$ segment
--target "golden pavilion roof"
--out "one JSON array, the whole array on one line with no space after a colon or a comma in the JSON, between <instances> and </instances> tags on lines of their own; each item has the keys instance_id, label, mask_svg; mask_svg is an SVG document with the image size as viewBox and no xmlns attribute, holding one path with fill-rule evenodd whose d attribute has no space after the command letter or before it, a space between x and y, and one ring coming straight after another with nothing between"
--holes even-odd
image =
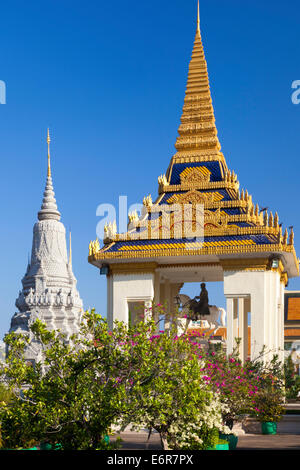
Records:
<instances>
[{"instance_id":1,"label":"golden pavilion roof","mask_svg":"<svg viewBox=\"0 0 300 470\"><path fill-rule=\"evenodd\" d=\"M102 262L112 262L117 260L144 261L167 257L179 256L187 259L212 255L224 256L261 254L266 255L289 253L293 266L290 274L298 275L298 262L294 247L294 233L282 232L279 216L260 209L246 190L241 190L236 173L228 169L218 137L211 95L206 61L201 37L199 16L199 12L193 50L188 73L187 84L182 115L175 147L177 152L172 158L166 173L158 177L158 197L154 203L150 195L143 199L143 214L129 214L129 231L125 234L118 234L116 224L110 224L105 228L104 246L100 247L98 241L90 243L89 262L97 265ZM193 207L202 203L204 210L204 228L203 239L187 239L184 229L184 219L182 223L181 237L176 236L176 220L171 218L171 230L165 230L163 219L160 215L153 217L153 206L166 206L173 204L188 204ZM136 238L136 231L142 228L143 232Z\"/></svg>"}]
</instances>

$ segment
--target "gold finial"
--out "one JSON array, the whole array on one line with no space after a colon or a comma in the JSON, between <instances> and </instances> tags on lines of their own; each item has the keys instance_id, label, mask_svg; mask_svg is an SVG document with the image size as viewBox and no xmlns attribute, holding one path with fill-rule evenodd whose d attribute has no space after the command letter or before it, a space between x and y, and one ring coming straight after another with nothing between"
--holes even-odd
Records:
<instances>
[{"instance_id":1,"label":"gold finial","mask_svg":"<svg viewBox=\"0 0 300 470\"><path fill-rule=\"evenodd\" d=\"M200 31L200 7L198 1L197 27L192 55L190 62L183 110L181 119L181 123L178 129L178 135L175 146L177 152L175 157L182 157L186 159L189 153L198 159L192 161L206 161L208 154L218 154L222 159L224 158L219 152L221 148L215 123L215 119L211 96L207 66Z\"/></svg>"},{"instance_id":2,"label":"gold finial","mask_svg":"<svg viewBox=\"0 0 300 470\"><path fill-rule=\"evenodd\" d=\"M198 0L198 4L197 17L197 31L201 32L200 31L200 7L199 0Z\"/></svg>"},{"instance_id":3,"label":"gold finial","mask_svg":"<svg viewBox=\"0 0 300 470\"><path fill-rule=\"evenodd\" d=\"M290 227L289 243L289 245L293 245L294 243L294 234L293 227Z\"/></svg>"},{"instance_id":4,"label":"gold finial","mask_svg":"<svg viewBox=\"0 0 300 470\"><path fill-rule=\"evenodd\" d=\"M48 177L52 176L51 175L51 171L50 158L50 144L51 140L50 139L49 128L48 128L47 132L47 136L48 152Z\"/></svg>"}]
</instances>

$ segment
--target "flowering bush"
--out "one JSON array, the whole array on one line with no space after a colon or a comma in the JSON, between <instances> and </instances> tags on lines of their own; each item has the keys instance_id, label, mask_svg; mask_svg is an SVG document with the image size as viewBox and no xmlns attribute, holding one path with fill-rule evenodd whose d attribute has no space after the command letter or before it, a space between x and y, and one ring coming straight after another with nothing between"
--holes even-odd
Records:
<instances>
[{"instance_id":1,"label":"flowering bush","mask_svg":"<svg viewBox=\"0 0 300 470\"><path fill-rule=\"evenodd\" d=\"M282 400L282 394L276 390L265 390L259 392L255 398L255 404L254 411L253 415L261 422L277 422L281 420L285 411L285 409Z\"/></svg>"},{"instance_id":2,"label":"flowering bush","mask_svg":"<svg viewBox=\"0 0 300 470\"><path fill-rule=\"evenodd\" d=\"M0 417L3 446L13 448L27 446L33 439L35 443L45 441L54 446L59 442L63 449L100 449L107 448L104 438L115 425L125 428L128 424L158 431L163 441L172 449L204 449L215 444L219 431L226 432L222 422L223 406L218 396L213 393L210 386L203 378L204 363L194 354L192 345L183 337L178 337L174 329L166 333L158 332L154 322L142 322L128 329L124 323L116 323L113 331L109 330L106 320L93 311L86 313L80 333L72 338L72 343L66 343L64 336L54 331L49 332L39 320L32 327L32 332L44 347L43 363L36 363L34 368L23 359L27 339L19 335L11 334L5 339L9 347L9 355L0 372L9 389L14 391L13 398L7 403L0 404Z\"/></svg>"},{"instance_id":3,"label":"flowering bush","mask_svg":"<svg viewBox=\"0 0 300 470\"><path fill-rule=\"evenodd\" d=\"M239 419L241 415L248 414L255 416L260 420L265 421L268 416L271 421L278 420L284 411L282 404L284 395L284 386L282 372L282 365L275 356L271 362L267 364L260 360L252 361L249 360L242 364L238 357L238 353L237 348L229 358L222 349L205 353L198 342L190 339L194 352L200 360L204 361L203 374L203 379L205 383L210 385L216 396L218 396L222 404L226 406L227 411L223 411L223 423L232 429L235 420Z\"/></svg>"},{"instance_id":4,"label":"flowering bush","mask_svg":"<svg viewBox=\"0 0 300 470\"><path fill-rule=\"evenodd\" d=\"M127 349L128 364L124 370L124 376L122 380L130 380L133 384L127 396L128 401L127 414L123 416L123 426L133 423L136 428L144 428L156 430L160 435L165 445L172 449L203 449L215 444L219 431L226 431L222 422L223 406L218 397L212 391L210 385L205 383L202 377L204 364L193 352L193 346L187 341L185 336L177 336L176 329L157 333L155 323L150 322L139 324L129 330L127 343L122 345L123 355Z\"/></svg>"},{"instance_id":5,"label":"flowering bush","mask_svg":"<svg viewBox=\"0 0 300 470\"><path fill-rule=\"evenodd\" d=\"M157 330L157 325L151 321L141 322L128 328L124 323L116 322L111 332L105 319L92 311L86 313L80 333L74 336L71 343L67 343L60 332L48 331L39 320L31 328L36 338L44 347L43 363L36 363L34 368L23 359L27 339L12 333L5 338L10 350L6 363L0 367L0 373L12 396L9 401L0 402L0 417L3 446L13 448L28 445L33 439L37 442L46 441L54 446L60 442L64 449L100 449L107 448L104 438L115 425L121 429L131 424L138 429L143 428L157 431L165 445L172 449L205 449L216 444L219 433L229 433L235 419L242 413L267 414L260 401L263 390L274 391L274 399L279 399L268 407L277 418L274 403L278 405L283 383L279 377L279 366L274 362L270 368L251 362L242 365L235 355L229 358L221 351L204 353L199 343L190 339L184 334L178 337L176 325L165 332Z\"/></svg>"},{"instance_id":6,"label":"flowering bush","mask_svg":"<svg viewBox=\"0 0 300 470\"><path fill-rule=\"evenodd\" d=\"M285 398L284 370L276 355L271 362L267 364L259 363L255 365L260 373L260 388L254 399L253 415L257 418L258 421L265 422L277 422L281 420L285 410L284 404Z\"/></svg>"},{"instance_id":7,"label":"flowering bush","mask_svg":"<svg viewBox=\"0 0 300 470\"><path fill-rule=\"evenodd\" d=\"M227 358L223 353L215 354L213 353L208 356L204 370L205 374L204 379L208 383L210 383L215 393L219 394L221 400L227 407L227 412L223 414L223 419L225 424L232 428L234 421L242 414L249 412L254 404L253 400L259 389L259 378L252 370L245 367L234 357Z\"/></svg>"}]
</instances>

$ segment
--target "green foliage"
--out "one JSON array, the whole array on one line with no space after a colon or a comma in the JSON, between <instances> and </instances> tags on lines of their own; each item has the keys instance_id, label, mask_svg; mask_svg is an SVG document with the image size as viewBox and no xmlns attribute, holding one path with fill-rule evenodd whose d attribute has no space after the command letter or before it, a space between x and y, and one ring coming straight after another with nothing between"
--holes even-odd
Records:
<instances>
[{"instance_id":1,"label":"green foliage","mask_svg":"<svg viewBox=\"0 0 300 470\"><path fill-rule=\"evenodd\" d=\"M88 316L82 330L83 335L73 339L73 344L67 344L64 336L57 332L49 332L38 319L32 327L32 331L44 346L43 364L37 363L34 367L24 360L23 353L27 341L23 337L13 334L7 336L6 341L9 346L9 353L6 366L2 369L2 373L14 394L9 403L1 407L0 412L3 446L10 448L28 447L33 443L47 442L53 446L60 443L63 449L100 449L109 447L102 439L108 432L115 416L119 411L120 405L115 396L113 383L106 374L101 362L102 351L94 345L91 327L100 331L104 342L109 343L109 337L105 322L93 312Z\"/></svg>"},{"instance_id":2,"label":"green foliage","mask_svg":"<svg viewBox=\"0 0 300 470\"><path fill-rule=\"evenodd\" d=\"M225 424L231 428L240 415L247 413L251 410L254 397L259 389L259 384L257 376L251 368L246 364L241 364L240 360L234 354L229 357L221 350L217 352L210 352L207 356L205 367L205 374L204 379L210 384L214 391L220 395L220 399L226 407L223 413L223 419Z\"/></svg>"},{"instance_id":3,"label":"green foliage","mask_svg":"<svg viewBox=\"0 0 300 470\"><path fill-rule=\"evenodd\" d=\"M284 368L282 363L278 360L278 356L275 355L270 362L266 363L262 361L255 361L249 362L248 366L252 368L259 377L259 389L253 400L252 414L261 422L277 422L281 420L285 412L284 402L285 400L285 391Z\"/></svg>"},{"instance_id":4,"label":"green foliage","mask_svg":"<svg viewBox=\"0 0 300 470\"><path fill-rule=\"evenodd\" d=\"M0 383L0 403L3 405L8 404L12 396L12 393L7 386L4 385L6 384Z\"/></svg>"},{"instance_id":5,"label":"green foliage","mask_svg":"<svg viewBox=\"0 0 300 470\"><path fill-rule=\"evenodd\" d=\"M276 357L268 364L258 360L241 364L236 351L228 359L222 350L203 352L200 345L185 335L177 336L176 321L167 332L158 332L154 321L143 321L129 327L120 322L116 322L111 332L105 320L93 310L85 313L80 333L68 340L58 331L48 331L43 323L38 319L31 328L35 341L39 341L43 348L42 362L32 365L25 360L24 353L28 344L28 338L12 333L5 338L9 352L6 363L0 367L0 383L6 384L0 391L1 446L7 448L26 448L41 444L55 449L59 445L62 450L109 449L121 443L112 444L104 438L115 429L123 429L130 424L136 429L145 428L159 433L164 444L173 449L193 450L213 447L218 443L219 433L229 433L234 420L244 413L255 415L259 420L278 421L283 414L284 382L283 368Z\"/></svg>"},{"instance_id":6,"label":"green foliage","mask_svg":"<svg viewBox=\"0 0 300 470\"><path fill-rule=\"evenodd\" d=\"M285 413L285 409L283 405L282 394L276 390L272 389L269 389L262 391L256 396L255 401L255 414L258 421L263 422L279 422L282 418L283 414Z\"/></svg>"},{"instance_id":7,"label":"green foliage","mask_svg":"<svg viewBox=\"0 0 300 470\"><path fill-rule=\"evenodd\" d=\"M43 345L43 361L32 366L24 358L24 352L28 343L28 338L12 333L5 338L9 351L6 364L2 367L1 374L12 394L9 401L0 404L0 419L2 431L2 446L6 448L17 448L49 443L54 449L59 443L62 449L107 449L113 447L103 439L111 432L113 426L124 427L130 423L158 431L171 448L180 449L204 448L214 442L219 430L223 430L221 403L202 379L202 364L193 352L192 345L183 337L177 338L175 331L157 334L156 325L152 322L140 323L128 329L123 323L116 323L113 331L109 331L106 320L93 311L86 312L81 331L69 343L59 331L48 331L43 323L38 320L30 327L36 339Z\"/></svg>"},{"instance_id":8,"label":"green foliage","mask_svg":"<svg viewBox=\"0 0 300 470\"><path fill-rule=\"evenodd\" d=\"M225 424L231 428L240 415L249 414L257 417L259 420L263 421L267 418L278 421L286 410L283 406L285 392L283 367L277 356L274 356L272 360L266 363L264 360L265 351L264 349L256 360L249 360L242 364L239 358L238 347L239 345L237 341L237 346L228 358L223 350L213 351L211 348L206 355L204 380L209 383L214 391L219 394L221 402L228 408L223 413L223 419ZM201 352L197 354L201 357Z\"/></svg>"},{"instance_id":9,"label":"green foliage","mask_svg":"<svg viewBox=\"0 0 300 470\"><path fill-rule=\"evenodd\" d=\"M300 376L296 374L295 367L295 366L292 360L291 355L289 355L286 359L284 365L285 385L286 391L286 395L287 399L296 399L298 396L299 391L300 393Z\"/></svg>"},{"instance_id":10,"label":"green foliage","mask_svg":"<svg viewBox=\"0 0 300 470\"><path fill-rule=\"evenodd\" d=\"M129 341L135 344L130 353L130 359L132 366L128 369L135 372L131 377L133 385L129 399L130 403L127 421L141 427L156 430L172 449L202 449L206 447L208 442L215 439L218 434L217 430L222 428L222 411L220 402L203 380L203 364L194 353L193 347L184 336L176 337L176 330L161 334L156 333L154 324L149 323L145 325L140 323L136 329L131 331L132 336ZM148 329L149 340L145 342L145 328ZM138 364L138 371L135 370L134 364ZM137 381L133 375L137 373Z\"/></svg>"}]
</instances>

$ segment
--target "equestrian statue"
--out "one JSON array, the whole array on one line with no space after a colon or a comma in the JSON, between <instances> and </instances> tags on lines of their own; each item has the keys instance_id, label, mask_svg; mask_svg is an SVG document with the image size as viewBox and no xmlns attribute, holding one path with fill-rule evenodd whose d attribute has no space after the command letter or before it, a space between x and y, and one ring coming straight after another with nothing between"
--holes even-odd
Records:
<instances>
[{"instance_id":1,"label":"equestrian statue","mask_svg":"<svg viewBox=\"0 0 300 470\"><path fill-rule=\"evenodd\" d=\"M207 322L209 330L214 329L210 336L213 336L220 326L226 327L226 312L223 308L215 306L209 305L208 293L206 287L205 283L202 283L200 295L192 299L188 296L184 294L179 294L178 297L179 303L181 307L181 316L187 319L187 323L186 328L187 329L191 321L195 322L200 321Z\"/></svg>"}]
</instances>

